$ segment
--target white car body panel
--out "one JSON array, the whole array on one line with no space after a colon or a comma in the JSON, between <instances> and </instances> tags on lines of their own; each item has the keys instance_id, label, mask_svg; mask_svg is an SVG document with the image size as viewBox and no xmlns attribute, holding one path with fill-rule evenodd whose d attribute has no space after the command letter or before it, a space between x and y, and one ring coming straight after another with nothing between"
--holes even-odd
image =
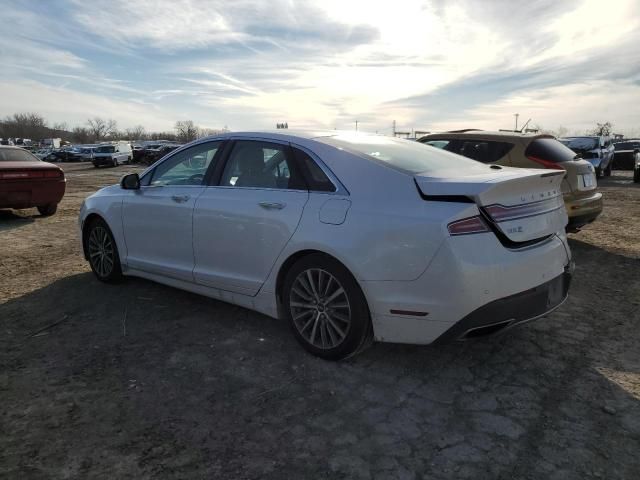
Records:
<instances>
[{"instance_id":1,"label":"white car body panel","mask_svg":"<svg viewBox=\"0 0 640 480\"><path fill-rule=\"evenodd\" d=\"M180 280L193 281L194 258L193 251L193 220L192 213L196 201L206 187L184 186L144 186L139 190L123 190L122 221L126 251L126 263L128 267L153 273L166 275Z\"/></svg>"},{"instance_id":2,"label":"white car body panel","mask_svg":"<svg viewBox=\"0 0 640 480\"><path fill-rule=\"evenodd\" d=\"M193 254L195 261L194 277L196 282L208 286L253 296L257 293L269 274L275 262L296 230L310 194L306 191L224 187L206 187L203 194L197 200L193 217Z\"/></svg>"},{"instance_id":3,"label":"white car body panel","mask_svg":"<svg viewBox=\"0 0 640 480\"><path fill-rule=\"evenodd\" d=\"M321 251L336 258L353 274L368 301L376 340L428 344L465 316L489 302L522 292L561 275L571 261L564 231L567 214L545 216L545 227L537 227L542 234L552 233L546 241L526 248L506 248L492 232L451 237L446 227L450 222L481 214L478 204L421 200L416 181L425 189L438 185L439 192L452 195L444 180L415 177L312 139L314 133L300 134L277 133L234 134L202 140L242 138L287 142L313 153L340 184L335 193L206 186L198 187L142 187L140 191L124 190L117 186L104 188L86 199L80 213L80 229L92 214L104 218L116 239L124 275L137 276L249 308L273 317L280 317L277 288L280 271L288 259L302 251ZM488 204L516 197L519 189L548 171L512 172L508 169L500 183L500 172L490 170L486 179L464 180ZM548 176L548 185L551 198L562 198L560 188L561 176ZM392 315L394 309L429 313L425 316ZM190 199L178 205L170 199L174 195L188 195ZM282 209L262 208L260 202L286 204ZM186 145L159 161L163 162L190 145ZM456 195L470 194L461 186ZM526 194L540 194L535 188ZM495 189L489 194L488 185Z\"/></svg>"}]
</instances>

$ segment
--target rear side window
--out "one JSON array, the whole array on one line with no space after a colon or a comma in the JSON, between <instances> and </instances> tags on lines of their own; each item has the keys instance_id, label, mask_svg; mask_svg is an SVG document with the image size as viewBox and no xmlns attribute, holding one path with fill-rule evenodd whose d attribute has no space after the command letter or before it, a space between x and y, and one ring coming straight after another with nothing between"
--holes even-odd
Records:
<instances>
[{"instance_id":1,"label":"rear side window","mask_svg":"<svg viewBox=\"0 0 640 480\"><path fill-rule=\"evenodd\" d=\"M297 163L301 166L307 179L308 186L310 191L330 192L334 192L336 189L334 185L315 161L305 152L297 148L292 147Z\"/></svg>"},{"instance_id":2,"label":"rear side window","mask_svg":"<svg viewBox=\"0 0 640 480\"><path fill-rule=\"evenodd\" d=\"M460 149L456 153L483 163L493 163L498 161L504 157L514 147L513 143L479 140L461 140Z\"/></svg>"},{"instance_id":3,"label":"rear side window","mask_svg":"<svg viewBox=\"0 0 640 480\"><path fill-rule=\"evenodd\" d=\"M445 149L450 150L446 147L451 143L449 140L432 140L428 141L420 142L429 145L436 148Z\"/></svg>"},{"instance_id":4,"label":"rear side window","mask_svg":"<svg viewBox=\"0 0 640 480\"><path fill-rule=\"evenodd\" d=\"M525 151L525 156L530 157L534 157L554 163L558 163L570 161L576 158L576 153L572 150L557 140L552 138L540 138L532 141Z\"/></svg>"}]
</instances>

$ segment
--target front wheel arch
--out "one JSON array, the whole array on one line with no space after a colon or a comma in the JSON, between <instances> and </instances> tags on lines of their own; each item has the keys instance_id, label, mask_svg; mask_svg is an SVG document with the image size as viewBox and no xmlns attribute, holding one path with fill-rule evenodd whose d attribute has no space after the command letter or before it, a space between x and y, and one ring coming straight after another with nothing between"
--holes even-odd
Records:
<instances>
[{"instance_id":1,"label":"front wheel arch","mask_svg":"<svg viewBox=\"0 0 640 480\"><path fill-rule=\"evenodd\" d=\"M101 215L94 213L90 213L85 219L82 226L82 242L83 252L85 260L89 261L89 257L87 247L87 237L90 226L97 220L101 220L108 225L108 223Z\"/></svg>"}]
</instances>

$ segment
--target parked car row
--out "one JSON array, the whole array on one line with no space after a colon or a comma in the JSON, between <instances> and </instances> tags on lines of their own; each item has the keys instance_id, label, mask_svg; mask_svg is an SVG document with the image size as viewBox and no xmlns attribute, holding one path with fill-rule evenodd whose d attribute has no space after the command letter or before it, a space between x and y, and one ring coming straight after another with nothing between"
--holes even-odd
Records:
<instances>
[{"instance_id":1,"label":"parked car row","mask_svg":"<svg viewBox=\"0 0 640 480\"><path fill-rule=\"evenodd\" d=\"M174 142L159 142L155 143L146 143L133 146L133 157L135 161L150 165L165 155L181 146L182 145Z\"/></svg>"}]
</instances>

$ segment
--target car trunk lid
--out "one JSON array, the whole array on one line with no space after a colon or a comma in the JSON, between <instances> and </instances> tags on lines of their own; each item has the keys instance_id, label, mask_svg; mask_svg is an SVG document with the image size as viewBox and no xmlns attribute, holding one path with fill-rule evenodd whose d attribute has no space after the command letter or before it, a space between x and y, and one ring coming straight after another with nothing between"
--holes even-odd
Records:
<instances>
[{"instance_id":1,"label":"car trunk lid","mask_svg":"<svg viewBox=\"0 0 640 480\"><path fill-rule=\"evenodd\" d=\"M489 171L485 173L455 176L438 176L433 173L415 175L416 184L425 198L435 200L470 199L478 206L487 222L499 233L515 243L528 242L548 236L564 228L568 220L562 197L561 183L565 174L564 170L551 170L502 168Z\"/></svg>"}]
</instances>

